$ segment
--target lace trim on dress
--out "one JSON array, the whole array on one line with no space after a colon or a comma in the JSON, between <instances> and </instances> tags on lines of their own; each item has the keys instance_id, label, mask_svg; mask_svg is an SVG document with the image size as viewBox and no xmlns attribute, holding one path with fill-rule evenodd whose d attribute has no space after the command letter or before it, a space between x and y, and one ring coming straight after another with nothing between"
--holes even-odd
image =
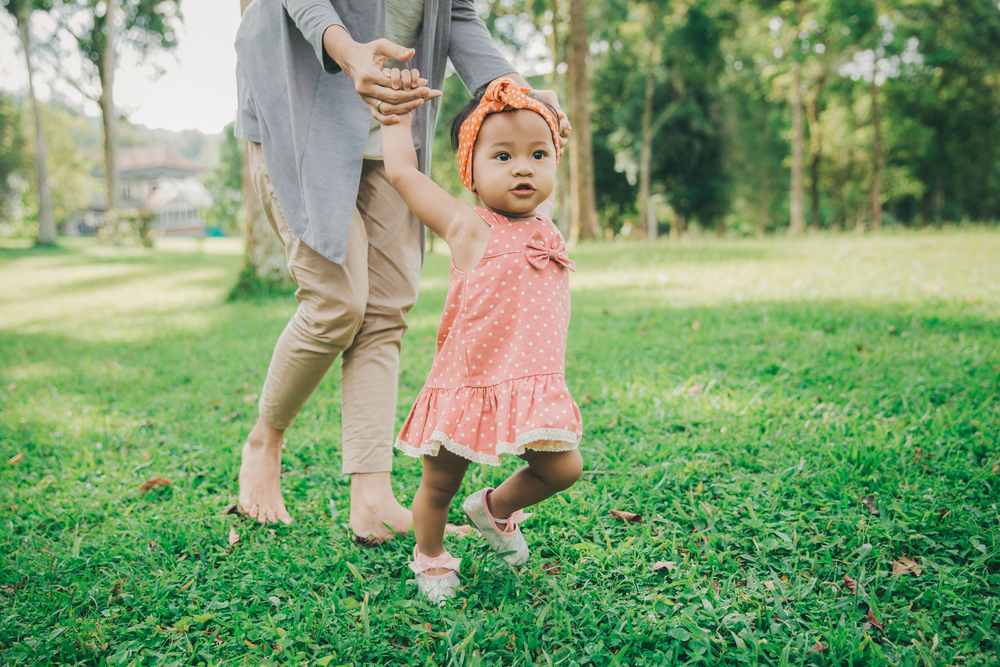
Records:
<instances>
[{"instance_id":1,"label":"lace trim on dress","mask_svg":"<svg viewBox=\"0 0 1000 667\"><path fill-rule=\"evenodd\" d=\"M418 458L426 455L437 456L442 445L452 453L476 463L498 466L501 464L500 454L521 455L527 450L560 452L577 449L582 436L568 430L549 428L531 430L518 436L513 443L497 442L495 455L480 452L453 440L443 432L435 430L427 441L418 448L397 438L394 446L409 457ZM563 442L561 446L537 448L527 446L538 441L550 441Z\"/></svg>"}]
</instances>

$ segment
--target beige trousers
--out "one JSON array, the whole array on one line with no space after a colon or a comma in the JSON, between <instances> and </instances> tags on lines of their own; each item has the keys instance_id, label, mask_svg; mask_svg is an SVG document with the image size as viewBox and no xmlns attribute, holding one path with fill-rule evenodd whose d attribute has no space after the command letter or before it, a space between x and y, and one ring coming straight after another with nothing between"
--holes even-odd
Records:
<instances>
[{"instance_id":1,"label":"beige trousers","mask_svg":"<svg viewBox=\"0 0 1000 667\"><path fill-rule=\"evenodd\" d=\"M259 143L248 143L250 176L270 224L284 245L289 272L297 285L297 309L276 344L259 402L260 417L274 429L287 429L339 354L343 353L341 374L343 458L343 474L391 471L401 339L406 329L406 315L416 300L422 259L420 225L388 180L381 161L365 160L354 210L345 263L341 266L315 252L292 234L273 191Z\"/></svg>"}]
</instances>

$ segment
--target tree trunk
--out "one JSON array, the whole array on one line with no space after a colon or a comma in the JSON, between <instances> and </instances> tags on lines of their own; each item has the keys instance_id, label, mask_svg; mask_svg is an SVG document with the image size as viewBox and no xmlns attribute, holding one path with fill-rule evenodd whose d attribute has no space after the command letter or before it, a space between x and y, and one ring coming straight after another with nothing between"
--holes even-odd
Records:
<instances>
[{"instance_id":1,"label":"tree trunk","mask_svg":"<svg viewBox=\"0 0 1000 667\"><path fill-rule=\"evenodd\" d=\"M653 100L655 89L655 72L657 64L657 43L659 18L654 5L650 5L652 10L646 66L646 75L641 126L641 146L639 166L639 219L647 228L648 241L655 241L658 234L658 220L651 210L650 201L651 160L653 137L652 119L653 111Z\"/></svg>"},{"instance_id":2,"label":"tree trunk","mask_svg":"<svg viewBox=\"0 0 1000 667\"><path fill-rule=\"evenodd\" d=\"M38 216L39 229L38 244L48 246L56 245L57 235L54 219L50 188L48 181L46 158L46 149L40 108L33 84L33 70L31 59L29 25L30 7L26 6L22 11L15 14L19 34L25 56L28 77L29 89L35 124L35 163L39 203Z\"/></svg>"},{"instance_id":3,"label":"tree trunk","mask_svg":"<svg viewBox=\"0 0 1000 667\"><path fill-rule=\"evenodd\" d=\"M873 178L871 196L871 231L876 232L881 231L881 202L880 198L882 177L882 142L880 128L880 113L878 99L878 88L874 76L871 84L872 106L873 143Z\"/></svg>"},{"instance_id":4,"label":"tree trunk","mask_svg":"<svg viewBox=\"0 0 1000 667\"><path fill-rule=\"evenodd\" d=\"M570 119L575 134L570 149L571 240L600 238L601 232L597 217L594 184L593 159L586 60L589 49L585 10L586 0L570 0L570 31L568 64L568 92L570 111Z\"/></svg>"},{"instance_id":5,"label":"tree trunk","mask_svg":"<svg viewBox=\"0 0 1000 667\"><path fill-rule=\"evenodd\" d=\"M819 184L822 149L821 130L818 117L818 101L823 89L824 81L822 77L817 83L815 94L806 105L810 135L810 153L811 157L810 172L810 184L811 206L810 227L815 231L819 231L821 227L820 212L820 195Z\"/></svg>"},{"instance_id":6,"label":"tree trunk","mask_svg":"<svg viewBox=\"0 0 1000 667\"><path fill-rule=\"evenodd\" d=\"M650 179L652 144L652 107L654 88L654 72L652 62L647 62L647 72L643 111L641 123L642 127L642 141L639 165L639 218L647 227L647 236L650 241L656 241L658 230L658 222L650 207Z\"/></svg>"},{"instance_id":7,"label":"tree trunk","mask_svg":"<svg viewBox=\"0 0 1000 667\"><path fill-rule=\"evenodd\" d=\"M801 234L805 231L804 210L803 171L803 117L801 87L801 63L795 62L792 67L793 71L793 83L791 93L792 119L792 164L791 183L790 224L789 233L794 234Z\"/></svg>"},{"instance_id":8,"label":"tree trunk","mask_svg":"<svg viewBox=\"0 0 1000 667\"><path fill-rule=\"evenodd\" d=\"M670 240L676 242L688 238L686 215L677 213L674 221L671 225L670 232Z\"/></svg>"},{"instance_id":9,"label":"tree trunk","mask_svg":"<svg viewBox=\"0 0 1000 667\"><path fill-rule=\"evenodd\" d=\"M569 201L570 183L567 165L561 165L557 172L555 211L554 222L565 238L569 239L571 235L571 218ZM550 23L551 32L547 37L547 44L553 60L553 68L545 77L547 87L552 90L556 90L556 78L559 62L559 40L557 30L557 8L554 6Z\"/></svg>"},{"instance_id":10,"label":"tree trunk","mask_svg":"<svg viewBox=\"0 0 1000 667\"><path fill-rule=\"evenodd\" d=\"M244 204L244 229L246 242L243 268L238 283L230 294L230 299L269 293L275 288L283 288L291 285L283 245L272 229L261 205L251 180L246 147L243 149L242 189Z\"/></svg>"},{"instance_id":11,"label":"tree trunk","mask_svg":"<svg viewBox=\"0 0 1000 667\"><path fill-rule=\"evenodd\" d=\"M119 12L120 0L106 0L104 20L104 48L97 62L101 88L99 103L101 108L104 134L105 179L107 190L107 215L109 219L117 207L117 184L116 161L117 137L117 117L115 111L113 91L116 62L116 44L117 28L116 19Z\"/></svg>"},{"instance_id":12,"label":"tree trunk","mask_svg":"<svg viewBox=\"0 0 1000 667\"><path fill-rule=\"evenodd\" d=\"M761 239L765 237L767 229L770 223L768 208L764 202L762 202L759 208L759 210L755 232L758 239Z\"/></svg>"}]
</instances>

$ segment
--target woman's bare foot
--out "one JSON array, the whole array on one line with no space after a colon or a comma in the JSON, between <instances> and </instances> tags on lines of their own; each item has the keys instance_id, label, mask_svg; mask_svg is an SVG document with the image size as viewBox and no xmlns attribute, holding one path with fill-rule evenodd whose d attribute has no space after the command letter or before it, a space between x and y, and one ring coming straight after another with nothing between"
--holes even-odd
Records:
<instances>
[{"instance_id":1,"label":"woman's bare foot","mask_svg":"<svg viewBox=\"0 0 1000 667\"><path fill-rule=\"evenodd\" d=\"M412 513L396 500L391 487L389 471L376 473L356 473L351 476L350 526L356 537L368 544L375 544L407 535L412 524Z\"/></svg>"},{"instance_id":2,"label":"woman's bare foot","mask_svg":"<svg viewBox=\"0 0 1000 667\"><path fill-rule=\"evenodd\" d=\"M280 521L289 526L292 520L285 508L280 487L281 459L281 449L284 441L283 432L272 428L259 419L243 447L241 455L241 466L239 474L239 509L262 524Z\"/></svg>"}]
</instances>

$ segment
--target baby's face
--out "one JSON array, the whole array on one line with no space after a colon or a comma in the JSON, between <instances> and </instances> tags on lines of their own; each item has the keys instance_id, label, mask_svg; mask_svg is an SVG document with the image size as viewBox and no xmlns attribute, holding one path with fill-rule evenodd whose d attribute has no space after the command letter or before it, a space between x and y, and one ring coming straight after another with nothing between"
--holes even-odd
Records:
<instances>
[{"instance_id":1,"label":"baby's face","mask_svg":"<svg viewBox=\"0 0 1000 667\"><path fill-rule=\"evenodd\" d=\"M533 110L521 110L491 114L484 120L474 147L473 162L473 188L486 206L511 218L532 217L536 208L550 196L555 186L556 174L556 159L552 133L545 119Z\"/></svg>"}]
</instances>

